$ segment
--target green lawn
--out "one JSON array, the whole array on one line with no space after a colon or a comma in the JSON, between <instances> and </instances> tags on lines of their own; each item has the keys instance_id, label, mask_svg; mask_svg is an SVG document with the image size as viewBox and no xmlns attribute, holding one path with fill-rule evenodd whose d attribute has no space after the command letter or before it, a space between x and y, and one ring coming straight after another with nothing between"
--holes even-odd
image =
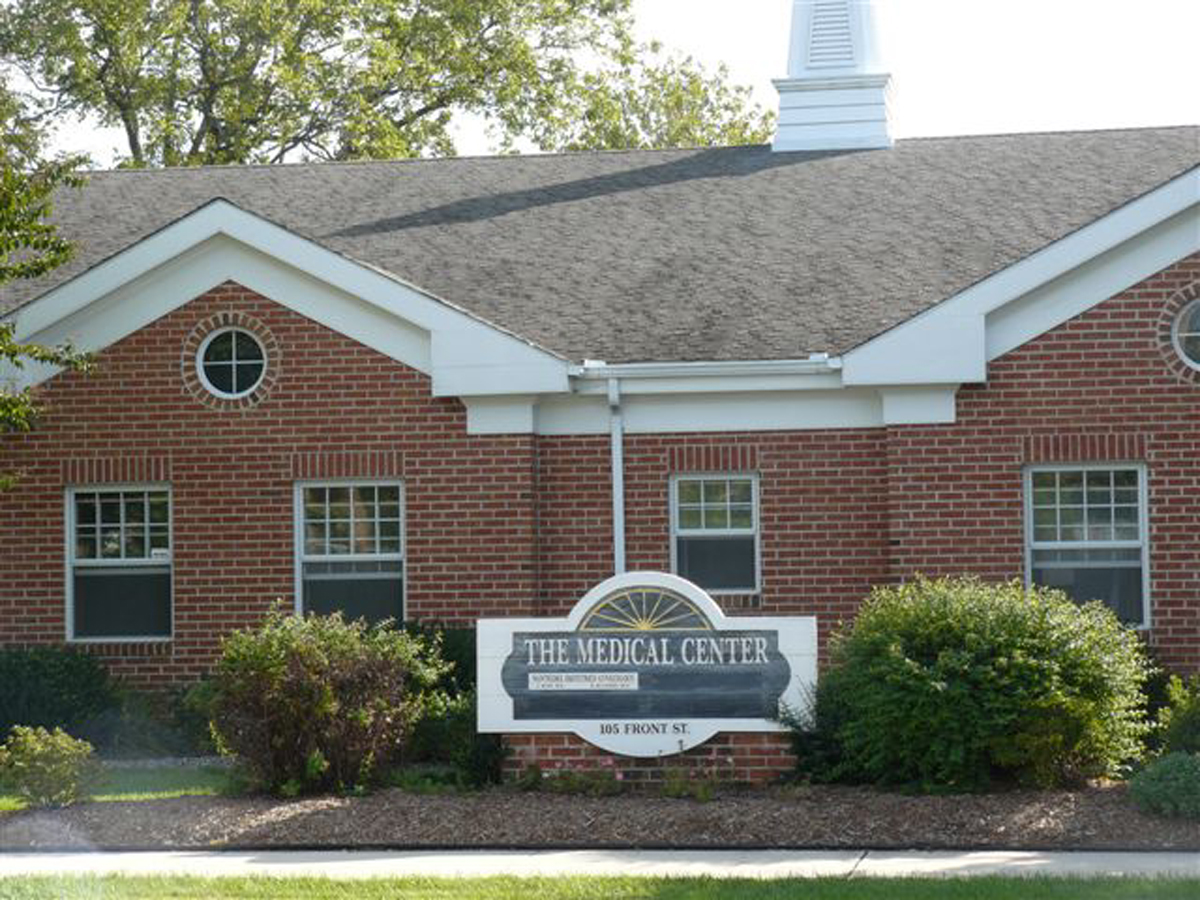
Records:
<instances>
[{"instance_id":1,"label":"green lawn","mask_svg":"<svg viewBox=\"0 0 1200 900\"><path fill-rule=\"evenodd\" d=\"M174 767L143 769L116 767L105 767L92 792L92 800L101 801L168 799L185 796L211 796L221 793L229 785L229 775L226 769L218 767ZM16 796L0 794L0 812L23 809L24 804Z\"/></svg>"},{"instance_id":2,"label":"green lawn","mask_svg":"<svg viewBox=\"0 0 1200 900\"><path fill-rule=\"evenodd\" d=\"M0 881L1 900L30 900L53 897L99 900L191 900L273 900L302 897L308 900L382 900L386 898L433 898L437 900L591 900L673 900L719 898L723 900L752 900L801 897L807 900L1020 900L1120 900L1136 898L1192 900L1200 895L1200 881L1138 878L1117 879L997 878L955 879L852 880L838 879L756 881L752 880L624 878L501 878L456 880L420 878L335 881L309 878L107 878L8 878Z\"/></svg>"}]
</instances>

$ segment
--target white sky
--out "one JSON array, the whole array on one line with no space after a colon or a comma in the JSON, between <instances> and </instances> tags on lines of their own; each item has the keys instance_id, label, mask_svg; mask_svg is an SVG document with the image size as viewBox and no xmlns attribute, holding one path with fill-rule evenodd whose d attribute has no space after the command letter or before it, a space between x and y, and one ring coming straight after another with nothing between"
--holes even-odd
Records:
<instances>
[{"instance_id":1,"label":"white sky","mask_svg":"<svg viewBox=\"0 0 1200 900\"><path fill-rule=\"evenodd\" d=\"M893 76L893 134L898 137L1128 127L1200 123L1200 0L876 0L878 31L885 60ZM770 79L785 76L792 0L633 0L640 38L657 38L667 47L690 55L710 67L724 61L734 82L751 85L761 106L775 109L777 98ZM91 151L102 165L112 160L109 148L122 144L119 132L106 137L83 125L59 133L60 148ZM479 132L461 134L460 153L487 153L486 139Z\"/></svg>"}]
</instances>

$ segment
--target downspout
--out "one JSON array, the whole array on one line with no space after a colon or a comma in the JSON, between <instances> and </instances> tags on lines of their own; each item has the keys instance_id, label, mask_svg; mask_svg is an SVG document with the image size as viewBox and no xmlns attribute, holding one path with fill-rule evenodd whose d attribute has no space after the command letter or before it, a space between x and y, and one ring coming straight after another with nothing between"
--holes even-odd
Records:
<instances>
[{"instance_id":1,"label":"downspout","mask_svg":"<svg viewBox=\"0 0 1200 900\"><path fill-rule=\"evenodd\" d=\"M612 502L613 534L613 556L614 574L623 574L626 570L625 545L625 507L623 441L623 424L619 380L611 377L607 382L610 419Z\"/></svg>"}]
</instances>

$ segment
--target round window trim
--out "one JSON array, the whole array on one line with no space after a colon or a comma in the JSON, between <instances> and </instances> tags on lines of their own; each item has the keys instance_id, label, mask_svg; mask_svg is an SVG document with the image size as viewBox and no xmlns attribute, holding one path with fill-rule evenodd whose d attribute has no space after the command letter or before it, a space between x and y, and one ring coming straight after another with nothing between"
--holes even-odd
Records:
<instances>
[{"instance_id":1,"label":"round window trim","mask_svg":"<svg viewBox=\"0 0 1200 900\"><path fill-rule=\"evenodd\" d=\"M1176 353L1184 364L1194 370L1200 371L1200 350L1191 356L1184 346L1184 337L1195 339L1196 344L1200 346L1200 299L1187 303L1175 318L1172 329L1172 342ZM1184 324L1190 320L1195 320L1188 325L1190 330L1184 331Z\"/></svg>"},{"instance_id":2,"label":"round window trim","mask_svg":"<svg viewBox=\"0 0 1200 900\"><path fill-rule=\"evenodd\" d=\"M205 337L196 351L195 366L201 385L214 396L226 400L241 399L253 394L263 382L267 374L268 360L266 350L260 337L247 329L234 326L217 328ZM232 335L232 353L229 362L206 360L207 353L215 341L226 335ZM229 365L231 369L231 384L235 390L227 391L213 384L209 377L207 366ZM238 336L243 336L252 342L258 351L258 359L237 360L237 353ZM239 370L240 365L243 369L257 366L257 374L247 388L237 390Z\"/></svg>"}]
</instances>

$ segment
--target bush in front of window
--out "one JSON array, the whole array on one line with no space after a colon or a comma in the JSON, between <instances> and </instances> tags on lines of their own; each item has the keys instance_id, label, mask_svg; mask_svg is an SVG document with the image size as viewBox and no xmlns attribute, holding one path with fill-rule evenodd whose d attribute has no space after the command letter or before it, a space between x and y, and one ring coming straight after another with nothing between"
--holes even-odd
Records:
<instances>
[{"instance_id":1,"label":"bush in front of window","mask_svg":"<svg viewBox=\"0 0 1200 900\"><path fill-rule=\"evenodd\" d=\"M213 679L212 727L221 751L239 757L254 787L288 795L317 791L362 789L374 784L390 763L399 758L410 731L425 703L425 697L447 670L434 644L384 625L370 627L361 620L346 623L340 615L295 617L276 610L257 628L235 632L225 639Z\"/></svg>"},{"instance_id":2,"label":"bush in front of window","mask_svg":"<svg viewBox=\"0 0 1200 900\"><path fill-rule=\"evenodd\" d=\"M118 698L107 671L96 658L88 654L58 647L0 649L0 740L16 725L37 726L78 731L106 711L117 706Z\"/></svg>"},{"instance_id":3,"label":"bush in front of window","mask_svg":"<svg viewBox=\"0 0 1200 900\"><path fill-rule=\"evenodd\" d=\"M85 795L97 773L92 747L88 742L75 739L58 727L52 731L39 727L16 726L0 751L0 782L28 804L36 807L67 806Z\"/></svg>"},{"instance_id":4,"label":"bush in front of window","mask_svg":"<svg viewBox=\"0 0 1200 900\"><path fill-rule=\"evenodd\" d=\"M1100 602L1078 606L1060 592L1041 588L1027 589L1019 583L989 584L972 579L918 579L905 585L874 589L853 623L833 637L830 664L817 685L817 722L801 725L797 743L801 765L820 779L909 786L926 791L974 791L1007 784L1046 786L1077 783L1088 778L1116 775L1142 752L1141 738L1146 731L1141 690L1148 668L1138 637Z\"/></svg>"},{"instance_id":5,"label":"bush in front of window","mask_svg":"<svg viewBox=\"0 0 1200 900\"><path fill-rule=\"evenodd\" d=\"M1145 810L1165 816L1200 819L1200 754L1179 752L1173 752L1155 760L1131 779L1129 787L1131 795L1137 804Z\"/></svg>"},{"instance_id":6,"label":"bush in front of window","mask_svg":"<svg viewBox=\"0 0 1200 900\"><path fill-rule=\"evenodd\" d=\"M1166 690L1168 704L1158 712L1158 720L1162 728L1162 745L1165 752L1200 753L1200 678L1194 677L1186 682L1174 675L1169 678Z\"/></svg>"}]
</instances>

